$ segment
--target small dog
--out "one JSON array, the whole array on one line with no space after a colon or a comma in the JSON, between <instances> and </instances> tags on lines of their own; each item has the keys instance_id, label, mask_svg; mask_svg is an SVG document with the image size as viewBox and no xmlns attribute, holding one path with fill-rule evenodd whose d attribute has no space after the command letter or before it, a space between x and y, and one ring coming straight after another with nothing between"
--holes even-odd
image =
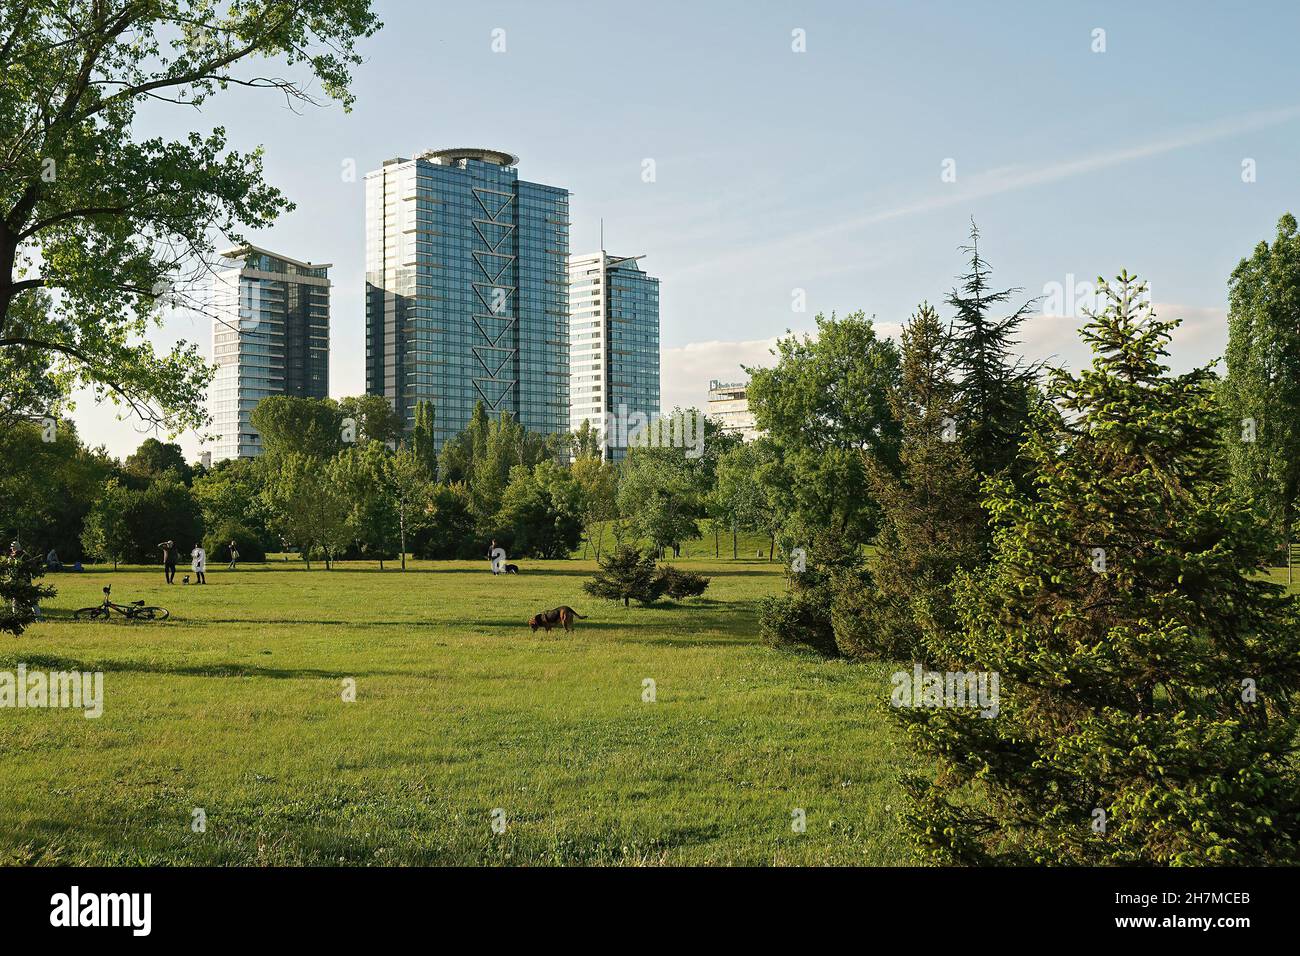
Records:
<instances>
[{"instance_id":1,"label":"small dog","mask_svg":"<svg viewBox=\"0 0 1300 956\"><path fill-rule=\"evenodd\" d=\"M518 566L514 564L506 564L504 567L505 573L510 574L518 574L519 570Z\"/></svg>"},{"instance_id":2,"label":"small dog","mask_svg":"<svg viewBox=\"0 0 1300 956\"><path fill-rule=\"evenodd\" d=\"M188 585L190 582L190 575L184 575L182 581L182 585Z\"/></svg>"},{"instance_id":3,"label":"small dog","mask_svg":"<svg viewBox=\"0 0 1300 956\"><path fill-rule=\"evenodd\" d=\"M551 610L537 614L530 618L527 623L534 633L541 626L548 634L553 626L562 626L566 632L573 629L573 618L585 619L585 615L581 615L568 606L561 606Z\"/></svg>"}]
</instances>

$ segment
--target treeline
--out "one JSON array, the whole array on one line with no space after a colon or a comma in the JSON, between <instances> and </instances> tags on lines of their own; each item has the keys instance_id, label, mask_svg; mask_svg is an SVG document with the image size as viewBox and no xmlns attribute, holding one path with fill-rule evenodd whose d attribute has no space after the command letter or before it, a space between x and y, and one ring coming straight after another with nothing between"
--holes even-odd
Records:
<instances>
[{"instance_id":1,"label":"treeline","mask_svg":"<svg viewBox=\"0 0 1300 956\"><path fill-rule=\"evenodd\" d=\"M1295 600L1266 576L1294 532L1300 455L1300 246L1294 218L1286 216L1273 244L1264 243L1233 273L1226 378L1207 368L1174 375L1164 362L1175 322L1155 315L1143 282L1127 274L1099 286L1099 302L1080 332L1094 358L1081 372L1026 367L1014 355L1028 303L1014 303L1016 290L995 288L973 233L966 271L949 297L950 322L925 303L912 315L897 346L878 337L865 315L818 320L818 337L783 339L774 368L752 370L750 402L775 454L761 484L779 517L779 537L790 559L787 593L762 604L759 626L771 644L810 646L823 654L898 662L890 710L919 759L902 779L909 798L900 816L923 854L948 864L1237 864L1300 861L1300 777L1297 758L1300 622ZM966 689L1000 687L999 699L979 710Z\"/></svg>"},{"instance_id":2,"label":"treeline","mask_svg":"<svg viewBox=\"0 0 1300 956\"><path fill-rule=\"evenodd\" d=\"M598 436L586 425L574 435L540 435L527 430L507 412L492 418L480 404L465 428L436 453L433 436L436 409L421 402L408 435L387 400L377 396L319 400L279 396L262 400L251 416L264 450L258 458L225 460L210 467L186 462L178 445L148 438L122 463L84 445L70 422L20 424L0 438L0 451L10 466L0 478L7 527L2 529L35 555L54 549L65 565L77 560L138 563L160 560L159 542L173 539L184 552L201 542L213 560L227 558L232 541L242 560L261 561L270 552L297 551L309 563L320 559L328 569L336 559L403 560L406 555L429 559L482 558L493 539L513 558L567 558L582 546L597 559L611 546L641 542L662 553L700 535L708 522L735 532L764 526L748 497L748 451L689 409L704 431L703 456L687 457L681 448L637 447L619 464L602 460Z\"/></svg>"}]
</instances>

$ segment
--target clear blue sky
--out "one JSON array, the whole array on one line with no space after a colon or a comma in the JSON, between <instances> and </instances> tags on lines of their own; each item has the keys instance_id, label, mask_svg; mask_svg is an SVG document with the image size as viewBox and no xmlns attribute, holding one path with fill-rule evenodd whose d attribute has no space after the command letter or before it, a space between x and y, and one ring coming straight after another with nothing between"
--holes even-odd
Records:
<instances>
[{"instance_id":1,"label":"clear blue sky","mask_svg":"<svg viewBox=\"0 0 1300 956\"><path fill-rule=\"evenodd\" d=\"M331 391L337 396L363 392L363 175L387 158L439 146L478 145L519 154L521 177L572 190L572 251L594 250L601 216L612 253L645 255L644 267L661 278L664 404L702 403L708 377L740 377L739 361L760 362L773 335L812 328L814 313L863 309L892 331L920 300L941 301L962 264L957 251L974 216L998 282L1041 295L1046 284L1132 270L1149 279L1161 313L1188 319L1173 354L1176 367L1207 362L1223 351L1227 275L1287 210L1300 211L1300 97L1294 42L1300 31L1300 4L956 2L531 2L443 4L390 0L377 4L386 28L360 48L368 61L355 72L356 107L288 112L274 92L229 91L196 112L152 105L140 131L167 135L224 124L237 147L266 146L268 175L299 207L254 241L298 258L333 262ZM1026 330L1026 353L1076 360L1073 317L1042 316ZM144 436L83 403L76 416L86 439L124 455ZM208 323L175 315L156 338L209 340ZM807 290L807 312L790 309L795 288ZM1257 182L1242 182L1242 160L1256 162ZM340 172L348 159L356 161L357 181L344 183ZM794 29L806 31L806 53L791 51ZM491 51L495 28L505 29L506 53ZM642 182L644 159L655 160L656 182ZM1092 52L1096 28L1105 29L1106 52ZM946 159L955 160L956 182L941 181Z\"/></svg>"}]
</instances>

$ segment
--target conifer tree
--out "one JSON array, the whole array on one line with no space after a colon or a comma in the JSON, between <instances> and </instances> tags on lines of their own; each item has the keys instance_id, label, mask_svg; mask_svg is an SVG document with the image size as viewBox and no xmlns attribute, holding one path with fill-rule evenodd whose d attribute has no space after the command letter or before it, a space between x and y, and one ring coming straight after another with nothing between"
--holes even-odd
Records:
<instances>
[{"instance_id":1,"label":"conifer tree","mask_svg":"<svg viewBox=\"0 0 1300 956\"><path fill-rule=\"evenodd\" d=\"M584 584L584 590L593 596L616 601L621 600L626 608L632 598L643 604L650 604L662 597L666 584L657 572L653 550L648 550L643 553L639 549L627 546L620 546L599 561L600 570Z\"/></svg>"},{"instance_id":2,"label":"conifer tree","mask_svg":"<svg viewBox=\"0 0 1300 956\"><path fill-rule=\"evenodd\" d=\"M1095 355L1091 367L1077 375L1056 370L1024 451L1035 493L1031 498L1006 478L988 482L986 503L996 527L991 565L962 576L955 591L959 626L952 639L970 669L999 674L1000 697L994 718L963 707L896 707L923 757L938 762L938 780L905 777L910 802L903 819L923 849L940 862L1038 864L1235 864L1300 861L1300 795L1295 698L1300 681L1300 625L1294 600L1260 576L1271 538L1252 513L1233 506L1208 369L1172 377L1161 362L1174 322L1159 321L1141 300L1145 286L1125 273L1114 286L1099 283L1107 307L1082 330Z\"/></svg>"},{"instance_id":3,"label":"conifer tree","mask_svg":"<svg viewBox=\"0 0 1300 956\"><path fill-rule=\"evenodd\" d=\"M943 636L952 629L950 583L956 570L973 566L980 557L980 535L984 517L979 502L979 482L957 437L960 410L948 332L934 308L924 302L903 330L901 381L888 396L892 414L903 430L898 473L871 458L867 463L868 486L881 511L881 529L864 574L848 573L837 582L832 614L836 645L845 656L935 660L944 656L940 648L922 648L922 623L937 615L941 624L925 630Z\"/></svg>"},{"instance_id":4,"label":"conifer tree","mask_svg":"<svg viewBox=\"0 0 1300 956\"><path fill-rule=\"evenodd\" d=\"M1033 305L1032 299L1001 319L991 314L1022 290L1012 288L994 292L990 285L991 268L979 251L979 230L972 221L969 244L960 250L969 256L969 267L946 301L956 312L953 324L954 361L961 383L957 395L964 413L960 425L962 441L976 471L983 476L996 474L1013 466L1029 415L1030 399L1037 368L1024 366L1013 354L1019 329Z\"/></svg>"}]
</instances>

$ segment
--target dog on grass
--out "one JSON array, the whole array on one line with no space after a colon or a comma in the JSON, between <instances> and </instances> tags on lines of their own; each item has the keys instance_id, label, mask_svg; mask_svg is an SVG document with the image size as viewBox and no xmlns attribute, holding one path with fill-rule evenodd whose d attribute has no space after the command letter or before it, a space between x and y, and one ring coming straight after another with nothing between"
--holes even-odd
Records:
<instances>
[{"instance_id":1,"label":"dog on grass","mask_svg":"<svg viewBox=\"0 0 1300 956\"><path fill-rule=\"evenodd\" d=\"M505 573L510 574L518 574L519 570L518 565L512 564L506 564L504 567Z\"/></svg>"},{"instance_id":2,"label":"dog on grass","mask_svg":"<svg viewBox=\"0 0 1300 956\"><path fill-rule=\"evenodd\" d=\"M190 575L183 575L182 585L188 585L190 582Z\"/></svg>"},{"instance_id":3,"label":"dog on grass","mask_svg":"<svg viewBox=\"0 0 1300 956\"><path fill-rule=\"evenodd\" d=\"M561 606L554 609L537 614L530 618L527 623L534 633L540 627L544 628L547 633L555 626L562 626L566 632L572 630L574 618L583 619L587 617L579 614L568 606Z\"/></svg>"}]
</instances>

